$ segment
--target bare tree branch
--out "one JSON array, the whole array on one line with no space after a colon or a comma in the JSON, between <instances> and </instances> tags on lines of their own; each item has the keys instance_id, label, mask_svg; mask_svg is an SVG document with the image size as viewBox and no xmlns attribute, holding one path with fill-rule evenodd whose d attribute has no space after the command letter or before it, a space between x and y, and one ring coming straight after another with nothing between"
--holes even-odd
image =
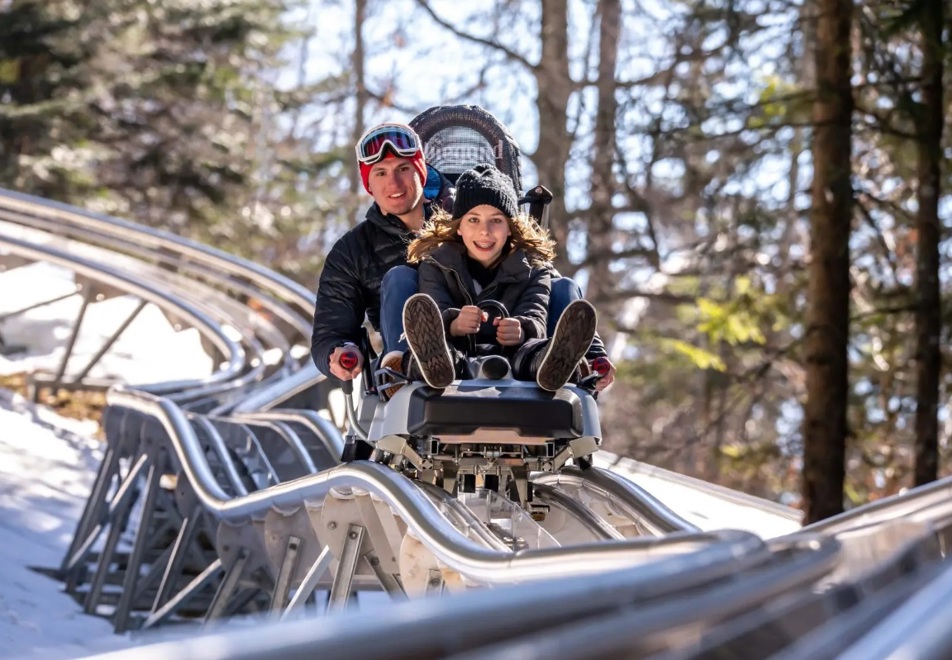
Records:
<instances>
[{"instance_id":1,"label":"bare tree branch","mask_svg":"<svg viewBox=\"0 0 952 660\"><path fill-rule=\"evenodd\" d=\"M618 289L604 295L594 302L609 302L625 300L637 298L677 304L692 304L696 302L697 296L692 295L674 294L667 292L646 291L642 289L634 288ZM617 329L622 332L634 332L636 328L619 325Z\"/></svg>"},{"instance_id":2,"label":"bare tree branch","mask_svg":"<svg viewBox=\"0 0 952 660\"><path fill-rule=\"evenodd\" d=\"M579 267L587 267L607 260L611 261L636 257L645 257L650 261L654 259L656 253L653 249L639 246L621 250L592 250L583 261L578 264Z\"/></svg>"},{"instance_id":3,"label":"bare tree branch","mask_svg":"<svg viewBox=\"0 0 952 660\"><path fill-rule=\"evenodd\" d=\"M427 0L416 0L418 5L430 16L433 21L462 39L475 43L489 47L504 54L508 59L525 67L531 71L535 71L537 66L531 63L522 56L503 45L493 40L479 37L463 31L459 29L438 15L432 8Z\"/></svg>"}]
</instances>

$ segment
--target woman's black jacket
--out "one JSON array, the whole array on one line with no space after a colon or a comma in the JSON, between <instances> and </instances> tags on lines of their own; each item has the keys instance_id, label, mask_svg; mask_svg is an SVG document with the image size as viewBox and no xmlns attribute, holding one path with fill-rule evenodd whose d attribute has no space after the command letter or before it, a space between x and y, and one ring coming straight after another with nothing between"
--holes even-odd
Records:
<instances>
[{"instance_id":1,"label":"woman's black jacket","mask_svg":"<svg viewBox=\"0 0 952 660\"><path fill-rule=\"evenodd\" d=\"M489 300L496 300L506 306L510 317L519 319L526 340L545 337L552 272L549 265L535 266L530 264L524 251L518 248L509 253L499 265L494 278L487 286L477 293L476 286L467 266L465 248L461 243L451 242L442 244L426 257L419 267L419 291L433 297L442 313L448 339L465 352L469 349L468 337L452 337L449 333L449 326L458 315L461 307ZM495 329L487 322L475 339L478 344L495 344Z\"/></svg>"}]
</instances>

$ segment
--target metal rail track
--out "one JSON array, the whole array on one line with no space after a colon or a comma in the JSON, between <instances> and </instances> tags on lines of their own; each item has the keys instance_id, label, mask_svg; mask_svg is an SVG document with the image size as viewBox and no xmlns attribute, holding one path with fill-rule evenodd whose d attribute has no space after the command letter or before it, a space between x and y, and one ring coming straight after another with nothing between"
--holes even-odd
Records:
<instances>
[{"instance_id":1,"label":"metal rail track","mask_svg":"<svg viewBox=\"0 0 952 660\"><path fill-rule=\"evenodd\" d=\"M553 510L545 521L535 521L510 502L485 494L458 498L372 463L339 464L342 436L324 413L326 384L307 357L312 292L255 264L159 231L12 192L0 191L0 265L44 261L69 269L78 276L158 306L199 330L220 359L208 378L153 384L112 383L103 422L109 445L59 575L88 612L110 617L117 631L151 628L172 620L208 623L239 615L261 615L271 624L157 645L141 651L154 658L201 654L210 644L229 657L344 655L351 657L617 657L834 657L881 657L902 652L930 657L949 654L952 642L935 613L952 584L946 564L952 481L947 480L771 540L740 530L705 530L620 474L649 474L767 518L796 523L789 509L622 459L610 459L616 471L568 469L535 479L538 494ZM387 591L395 604L374 617L373 635L344 610L356 593ZM82 386L90 368L69 375L64 368L83 319L79 314L63 364L47 386ZM251 299L274 320L257 320L246 304ZM101 357L124 330L121 326L92 362Z\"/></svg>"}]
</instances>

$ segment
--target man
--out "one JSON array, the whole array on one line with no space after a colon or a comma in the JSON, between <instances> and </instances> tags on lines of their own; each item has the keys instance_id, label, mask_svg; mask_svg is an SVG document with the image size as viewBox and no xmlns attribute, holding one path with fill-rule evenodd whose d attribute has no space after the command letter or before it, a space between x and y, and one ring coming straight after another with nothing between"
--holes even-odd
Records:
<instances>
[{"instance_id":1,"label":"man","mask_svg":"<svg viewBox=\"0 0 952 660\"><path fill-rule=\"evenodd\" d=\"M358 344L365 313L383 336L385 350L406 349L402 339L402 305L417 289L416 271L406 266L406 246L422 227L429 212L423 194L427 171L420 139L410 127L397 123L385 123L369 129L355 146L363 185L375 200L364 220L338 240L328 254L319 282L312 338L312 358L320 371L342 380L352 380L362 371L364 355L350 349ZM341 365L341 355L354 352L358 353L357 365Z\"/></svg>"},{"instance_id":2,"label":"man","mask_svg":"<svg viewBox=\"0 0 952 660\"><path fill-rule=\"evenodd\" d=\"M417 271L406 264L406 248L433 210L423 195L428 172L420 138L409 126L398 123L383 123L368 130L356 144L356 153L363 185L374 200L364 220L338 240L328 254L319 281L312 335L312 358L320 371L344 381L356 378L362 372L365 356L354 348L358 345L365 313L383 338L384 355L392 351L406 352L408 347L403 336L403 305L418 289ZM571 300L582 297L577 285L572 279L564 278L553 290L553 306L560 312ZM606 355L601 341L597 336L587 357L590 361ZM613 382L615 369L609 362L610 370L596 386L599 391ZM344 354L357 355L356 363L343 365L340 359ZM441 176L431 168L432 176ZM436 203L446 204L445 198Z\"/></svg>"}]
</instances>

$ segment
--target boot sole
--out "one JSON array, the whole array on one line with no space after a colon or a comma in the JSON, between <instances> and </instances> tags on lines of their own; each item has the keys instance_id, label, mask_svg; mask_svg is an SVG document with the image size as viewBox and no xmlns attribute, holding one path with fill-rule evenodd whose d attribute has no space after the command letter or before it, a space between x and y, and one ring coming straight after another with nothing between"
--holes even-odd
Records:
<instances>
[{"instance_id":1,"label":"boot sole","mask_svg":"<svg viewBox=\"0 0 952 660\"><path fill-rule=\"evenodd\" d=\"M443 389L450 385L455 380L455 371L450 353L446 342L442 317L434 301L424 294L416 294L408 299L403 310L404 329L408 345L427 384L432 388Z\"/></svg>"},{"instance_id":2,"label":"boot sole","mask_svg":"<svg viewBox=\"0 0 952 660\"><path fill-rule=\"evenodd\" d=\"M585 300L576 300L570 304L560 318L538 369L536 380L540 388L549 391L556 391L566 384L573 374L589 348L596 332L597 314L593 306Z\"/></svg>"}]
</instances>

